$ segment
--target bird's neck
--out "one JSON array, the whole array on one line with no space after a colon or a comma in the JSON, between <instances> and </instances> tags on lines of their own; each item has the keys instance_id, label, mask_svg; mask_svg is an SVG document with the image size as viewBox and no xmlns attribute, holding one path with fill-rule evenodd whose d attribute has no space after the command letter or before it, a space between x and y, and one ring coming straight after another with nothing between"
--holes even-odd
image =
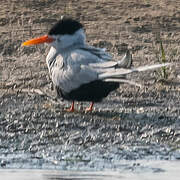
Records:
<instances>
[{"instance_id":1,"label":"bird's neck","mask_svg":"<svg viewBox=\"0 0 180 180\"><path fill-rule=\"evenodd\" d=\"M48 68L51 74L51 71L54 65L57 56L60 55L62 56L63 60L65 60L67 59L67 55L71 53L70 52L76 49L84 47L86 44L86 39L85 34L83 29L81 29L77 31L73 36L69 35L64 35L61 40L62 40L63 43L61 45L53 44L47 56L46 61Z\"/></svg>"},{"instance_id":2,"label":"bird's neck","mask_svg":"<svg viewBox=\"0 0 180 180\"><path fill-rule=\"evenodd\" d=\"M68 58L67 57L71 52L72 51L76 49L80 48L84 46L84 44L80 43L76 43L78 44L72 44L74 45L67 47L69 48L61 49L57 49L52 46L50 49L50 50L46 58L46 62L50 73L51 73L52 69L53 68L56 61L56 57L60 55L64 61Z\"/></svg>"}]
</instances>

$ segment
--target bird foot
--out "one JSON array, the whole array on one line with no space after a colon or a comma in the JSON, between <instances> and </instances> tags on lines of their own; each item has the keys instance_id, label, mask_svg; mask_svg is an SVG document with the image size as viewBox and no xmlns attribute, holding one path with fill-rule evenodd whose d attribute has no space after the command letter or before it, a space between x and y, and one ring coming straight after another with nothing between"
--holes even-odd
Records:
<instances>
[{"instance_id":1,"label":"bird foot","mask_svg":"<svg viewBox=\"0 0 180 180\"><path fill-rule=\"evenodd\" d=\"M67 112L74 112L75 111L73 107L72 109L71 107L64 110Z\"/></svg>"},{"instance_id":2,"label":"bird foot","mask_svg":"<svg viewBox=\"0 0 180 180\"><path fill-rule=\"evenodd\" d=\"M67 112L74 112L75 111L74 106L74 102L72 102L72 104L70 108L64 110Z\"/></svg>"},{"instance_id":3,"label":"bird foot","mask_svg":"<svg viewBox=\"0 0 180 180\"><path fill-rule=\"evenodd\" d=\"M88 108L85 109L85 113L92 112L93 109L88 107Z\"/></svg>"},{"instance_id":4,"label":"bird foot","mask_svg":"<svg viewBox=\"0 0 180 180\"><path fill-rule=\"evenodd\" d=\"M93 107L94 103L92 102L89 107L85 109L85 111L86 113L91 112L93 111Z\"/></svg>"}]
</instances>

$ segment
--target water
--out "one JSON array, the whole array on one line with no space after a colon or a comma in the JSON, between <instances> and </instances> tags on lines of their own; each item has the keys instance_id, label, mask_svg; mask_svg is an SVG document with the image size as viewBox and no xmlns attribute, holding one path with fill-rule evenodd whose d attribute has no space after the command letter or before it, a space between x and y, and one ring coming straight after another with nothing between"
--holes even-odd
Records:
<instances>
[{"instance_id":1,"label":"water","mask_svg":"<svg viewBox=\"0 0 180 180\"><path fill-rule=\"evenodd\" d=\"M11 153L9 149L1 151L0 158L0 179L11 180L17 179L20 180L53 180L88 179L106 179L127 179L140 180L163 179L163 180L171 178L174 180L179 180L180 174L180 151L177 149L173 151L167 147L158 145L142 146L133 146L121 145L121 148L117 147L107 148L101 148L96 145L86 149L81 147L72 145L74 146L54 146L44 149L41 151L28 153L22 150Z\"/></svg>"},{"instance_id":2,"label":"water","mask_svg":"<svg viewBox=\"0 0 180 180\"><path fill-rule=\"evenodd\" d=\"M108 170L104 169L103 171L72 171L52 170L48 170L26 169L1 169L0 172L0 179L7 180L68 180L72 179L73 180L77 179L92 180L109 180L107 179L114 180L120 179L124 180L128 179L139 180L139 179L144 180L157 180L161 179L166 180L172 179L175 180L179 180L180 178L180 161L154 160L145 160L127 161L125 160L121 162L122 167L120 169L116 170Z\"/></svg>"}]
</instances>

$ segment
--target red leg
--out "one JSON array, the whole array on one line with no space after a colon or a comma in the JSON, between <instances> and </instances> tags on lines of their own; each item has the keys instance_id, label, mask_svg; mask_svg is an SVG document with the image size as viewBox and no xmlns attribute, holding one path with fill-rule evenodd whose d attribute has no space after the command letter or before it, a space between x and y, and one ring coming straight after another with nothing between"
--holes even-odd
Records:
<instances>
[{"instance_id":1,"label":"red leg","mask_svg":"<svg viewBox=\"0 0 180 180\"><path fill-rule=\"evenodd\" d=\"M91 102L90 106L87 108L86 108L85 112L92 112L94 103L95 102Z\"/></svg>"},{"instance_id":2,"label":"red leg","mask_svg":"<svg viewBox=\"0 0 180 180\"><path fill-rule=\"evenodd\" d=\"M73 101L70 108L66 109L67 112L74 112L74 101Z\"/></svg>"}]
</instances>

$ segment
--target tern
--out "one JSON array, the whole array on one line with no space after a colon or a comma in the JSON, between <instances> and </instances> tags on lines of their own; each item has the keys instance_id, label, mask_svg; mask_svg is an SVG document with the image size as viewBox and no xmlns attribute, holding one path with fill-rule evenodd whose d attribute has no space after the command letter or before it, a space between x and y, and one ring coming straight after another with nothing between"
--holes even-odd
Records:
<instances>
[{"instance_id":1,"label":"tern","mask_svg":"<svg viewBox=\"0 0 180 180\"><path fill-rule=\"evenodd\" d=\"M94 103L99 102L104 98L107 97L110 92L116 90L120 84L125 83L136 85L138 85L137 83L127 79L126 76L131 73L135 73L154 69L170 65L170 63L159 64L143 66L135 68L132 67L132 56L128 50L122 59L117 61L113 60L112 56L103 49L94 47L86 43L86 37L84 27L80 22L71 18L63 18L56 23L49 31L47 35L32 39L22 43L22 46L27 46L45 43L48 43L51 47L49 52L46 58L46 62L49 70L50 75L58 96L72 102L72 106L66 110L72 112L75 110L74 105L74 101L86 101L91 102L90 106L84 111L88 112L93 110Z\"/></svg>"}]
</instances>

